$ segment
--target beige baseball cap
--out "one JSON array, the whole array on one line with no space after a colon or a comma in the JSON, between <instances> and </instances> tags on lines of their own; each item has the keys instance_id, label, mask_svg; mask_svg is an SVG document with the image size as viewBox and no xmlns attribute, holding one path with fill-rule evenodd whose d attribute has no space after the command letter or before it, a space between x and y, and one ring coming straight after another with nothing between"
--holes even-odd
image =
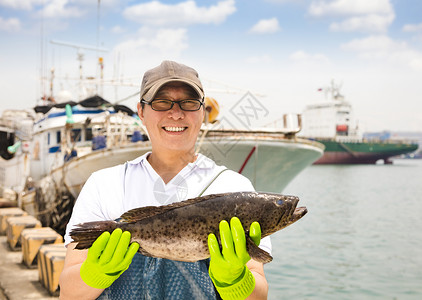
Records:
<instances>
[{"instance_id":1,"label":"beige baseball cap","mask_svg":"<svg viewBox=\"0 0 422 300\"><path fill-rule=\"evenodd\" d=\"M204 93L202 85L198 75L197 71L192 68L182 64L172 61L168 61L164 61L158 66L145 72L142 82L140 94L141 98L148 102L152 100L159 89L165 84L171 82L182 82L187 84L193 88L197 92L199 97L202 98L204 97Z\"/></svg>"}]
</instances>

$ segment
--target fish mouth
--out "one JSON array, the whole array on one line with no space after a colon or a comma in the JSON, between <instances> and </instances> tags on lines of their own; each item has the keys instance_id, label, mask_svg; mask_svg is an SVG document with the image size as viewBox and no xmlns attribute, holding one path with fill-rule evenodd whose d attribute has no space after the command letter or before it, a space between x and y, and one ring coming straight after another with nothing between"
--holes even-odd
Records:
<instances>
[{"instance_id":1,"label":"fish mouth","mask_svg":"<svg viewBox=\"0 0 422 300\"><path fill-rule=\"evenodd\" d=\"M306 207L300 207L296 208L293 214L291 219L293 224L294 221L295 222L303 217L308 211Z\"/></svg>"},{"instance_id":2,"label":"fish mouth","mask_svg":"<svg viewBox=\"0 0 422 300\"><path fill-rule=\"evenodd\" d=\"M294 212L292 214L288 220L287 218L287 220L283 218L284 217L283 213L280 217L280 218L277 223L279 227L283 228L288 226L294 223L300 219L308 212L306 207L297 207L299 208L295 208Z\"/></svg>"}]
</instances>

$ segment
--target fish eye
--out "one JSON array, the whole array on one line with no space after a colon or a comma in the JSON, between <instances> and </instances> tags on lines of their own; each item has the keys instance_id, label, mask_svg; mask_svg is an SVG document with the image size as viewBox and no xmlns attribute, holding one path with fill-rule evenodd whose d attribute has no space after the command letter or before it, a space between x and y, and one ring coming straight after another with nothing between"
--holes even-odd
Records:
<instances>
[{"instance_id":1,"label":"fish eye","mask_svg":"<svg viewBox=\"0 0 422 300\"><path fill-rule=\"evenodd\" d=\"M284 203L285 202L281 199L280 199L278 200L277 201L277 205L283 205Z\"/></svg>"}]
</instances>

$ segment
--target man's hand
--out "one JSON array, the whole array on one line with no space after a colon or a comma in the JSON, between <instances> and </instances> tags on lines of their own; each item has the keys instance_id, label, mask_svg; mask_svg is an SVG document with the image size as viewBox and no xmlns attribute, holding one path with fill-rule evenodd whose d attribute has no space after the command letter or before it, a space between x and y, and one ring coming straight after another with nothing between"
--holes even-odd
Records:
<instances>
[{"instance_id":1,"label":"man's hand","mask_svg":"<svg viewBox=\"0 0 422 300\"><path fill-rule=\"evenodd\" d=\"M129 245L131 237L130 232L126 231L122 233L122 229L115 229L111 235L107 232L102 233L92 245L89 249L87 258L82 265L80 271L80 275L83 281L88 285L95 288L102 289L109 287L130 265L134 256L139 248L139 243L133 243Z\"/></svg>"},{"instance_id":2,"label":"man's hand","mask_svg":"<svg viewBox=\"0 0 422 300\"><path fill-rule=\"evenodd\" d=\"M222 251L220 253L220 247L214 234L208 235L208 245L211 257L209 270L210 276L220 295L224 299L244 299L254 290L255 284L255 280L250 270L246 267L246 263L251 259L246 249L246 239L244 230L240 221L237 217L233 217L230 222L230 227L227 221L224 220L220 222L219 228L222 247ZM261 234L259 223L253 222L250 228L250 236L255 243L259 245Z\"/></svg>"}]
</instances>

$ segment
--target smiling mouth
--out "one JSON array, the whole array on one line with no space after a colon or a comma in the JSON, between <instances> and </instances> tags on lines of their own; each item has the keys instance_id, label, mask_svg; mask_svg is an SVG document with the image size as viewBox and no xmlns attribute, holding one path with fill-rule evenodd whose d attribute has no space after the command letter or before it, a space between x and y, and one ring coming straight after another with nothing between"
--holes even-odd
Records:
<instances>
[{"instance_id":1,"label":"smiling mouth","mask_svg":"<svg viewBox=\"0 0 422 300\"><path fill-rule=\"evenodd\" d=\"M165 131L172 132L182 132L186 130L188 128L186 127L163 127Z\"/></svg>"}]
</instances>

